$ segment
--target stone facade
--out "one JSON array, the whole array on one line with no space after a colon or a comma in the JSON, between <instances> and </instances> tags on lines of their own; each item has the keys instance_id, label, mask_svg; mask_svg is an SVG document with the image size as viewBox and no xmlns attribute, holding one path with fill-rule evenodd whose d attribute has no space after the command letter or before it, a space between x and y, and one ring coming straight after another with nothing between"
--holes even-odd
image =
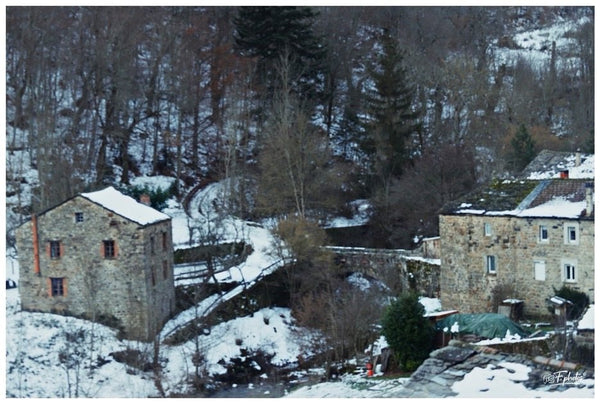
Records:
<instances>
[{"instance_id":1,"label":"stone facade","mask_svg":"<svg viewBox=\"0 0 600 404\"><path fill-rule=\"evenodd\" d=\"M18 228L16 233L20 267L20 291L22 310L50 312L86 318L120 328L126 338L147 341L154 337L173 313L175 306L171 219L155 221L149 224L140 224L82 196L78 195L55 207L39 214Z\"/></svg>"},{"instance_id":2,"label":"stone facade","mask_svg":"<svg viewBox=\"0 0 600 404\"><path fill-rule=\"evenodd\" d=\"M433 297L439 297L440 289L440 259L424 258L421 250L377 249L342 247L328 247L335 255L335 260L341 270L352 272L358 272L376 279L382 280L388 285L399 291L406 291L413 290L424 296Z\"/></svg>"},{"instance_id":3,"label":"stone facade","mask_svg":"<svg viewBox=\"0 0 600 404\"><path fill-rule=\"evenodd\" d=\"M554 295L554 288L558 290L564 285L587 294L594 302L594 218L565 219L561 218L529 218L525 217L441 214L439 224L441 241L441 305L447 309L456 309L462 312L491 312L497 310L497 304L504 299L519 299L524 301L524 315L529 316L548 316L547 299ZM569 241L567 232L570 227L576 230L576 241ZM543 228L544 236L539 235Z\"/></svg>"}]
</instances>

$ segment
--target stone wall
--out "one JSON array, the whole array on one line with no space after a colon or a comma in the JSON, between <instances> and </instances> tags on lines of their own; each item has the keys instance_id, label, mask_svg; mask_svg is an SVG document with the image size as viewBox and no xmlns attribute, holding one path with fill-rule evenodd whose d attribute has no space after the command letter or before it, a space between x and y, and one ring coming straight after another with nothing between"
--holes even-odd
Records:
<instances>
[{"instance_id":1,"label":"stone wall","mask_svg":"<svg viewBox=\"0 0 600 404\"><path fill-rule=\"evenodd\" d=\"M78 196L38 216L37 221L39 252L39 273L35 273L33 247L33 228L31 220L18 228L16 233L20 267L20 295L23 310L52 312L83 317L121 328L127 338L149 340L157 333L175 308L171 226L169 220L143 227L81 197ZM62 296L51 296L51 278L63 279L64 289ZM107 259L104 255L104 240L114 240L115 257ZM52 258L50 252L50 241L58 242L60 246L60 257ZM76 212L83 215L83 221L76 221ZM150 240L155 242L153 251Z\"/></svg>"},{"instance_id":2,"label":"stone wall","mask_svg":"<svg viewBox=\"0 0 600 404\"><path fill-rule=\"evenodd\" d=\"M430 297L439 297L440 287L440 269L439 260L423 258L419 250L395 250L339 247L328 247L336 256L335 261L341 269L350 272L358 272L383 281L389 286L398 292L412 290L416 291L422 295Z\"/></svg>"},{"instance_id":3,"label":"stone wall","mask_svg":"<svg viewBox=\"0 0 600 404\"><path fill-rule=\"evenodd\" d=\"M469 215L440 215L441 254L441 298L443 309L456 309L462 312L492 312L497 310L497 303L504 299L512 298L524 300L524 316L549 316L546 300L554 294L554 288L559 289L564 285L587 294L594 301L594 222L590 220L574 220L550 218L527 218ZM565 238L565 226L574 226L579 230L577 243L566 243ZM564 263L575 264L576 278L573 282L564 279ZM486 266L486 256L495 256L496 273L488 273ZM547 230L547 240L539 241L539 228L542 224ZM487 223L490 234L484 235L484 224Z\"/></svg>"}]
</instances>

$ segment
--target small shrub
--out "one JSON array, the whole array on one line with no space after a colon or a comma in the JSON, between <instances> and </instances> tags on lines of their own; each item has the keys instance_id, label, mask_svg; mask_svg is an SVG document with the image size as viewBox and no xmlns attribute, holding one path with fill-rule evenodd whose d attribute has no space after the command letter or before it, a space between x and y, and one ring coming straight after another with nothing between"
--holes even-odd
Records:
<instances>
[{"instance_id":1,"label":"small shrub","mask_svg":"<svg viewBox=\"0 0 600 404\"><path fill-rule=\"evenodd\" d=\"M129 188L124 188L120 189L121 192L132 197L137 200L139 200L141 195L146 194L150 197L151 208L152 207L157 210L161 211L166 208L167 204L167 200L174 196L174 192L176 189L173 183L170 187L164 190L160 187L153 189L146 185L142 187L138 186L134 186Z\"/></svg>"},{"instance_id":2,"label":"small shrub","mask_svg":"<svg viewBox=\"0 0 600 404\"><path fill-rule=\"evenodd\" d=\"M394 354L397 363L406 371L411 371L417 368L428 356L433 346L434 329L427 318L423 317L424 309L418 300L418 295L414 293L405 293L395 300L385 309L382 321L382 332Z\"/></svg>"}]
</instances>

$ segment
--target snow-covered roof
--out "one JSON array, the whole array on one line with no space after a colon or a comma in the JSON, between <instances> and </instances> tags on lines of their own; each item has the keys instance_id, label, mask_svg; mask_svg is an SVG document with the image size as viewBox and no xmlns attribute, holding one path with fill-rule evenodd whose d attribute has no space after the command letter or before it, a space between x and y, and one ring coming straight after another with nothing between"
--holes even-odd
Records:
<instances>
[{"instance_id":1,"label":"snow-covered roof","mask_svg":"<svg viewBox=\"0 0 600 404\"><path fill-rule=\"evenodd\" d=\"M169 219L169 216L149 206L142 204L131 197L123 194L113 187L109 187L102 190L94 192L79 194L83 197L125 218L135 222L141 225L146 225Z\"/></svg>"},{"instance_id":2,"label":"snow-covered roof","mask_svg":"<svg viewBox=\"0 0 600 404\"><path fill-rule=\"evenodd\" d=\"M521 178L534 180L538 180L556 178L560 178L561 172L568 171L568 177L575 179L595 179L594 169L595 163L593 154L561 152L542 150L535 159L528 164L521 174Z\"/></svg>"},{"instance_id":3,"label":"snow-covered roof","mask_svg":"<svg viewBox=\"0 0 600 404\"><path fill-rule=\"evenodd\" d=\"M451 202L444 207L443 214L458 214L492 216L507 216L532 218L549 217L572 219L578 219L582 218L593 219L594 215L592 206L592 213L588 212L587 199L588 186L593 189L593 182L581 179L550 179L541 181L527 180L521 180L496 182L485 188L480 189L466 196L462 200Z\"/></svg>"}]
</instances>

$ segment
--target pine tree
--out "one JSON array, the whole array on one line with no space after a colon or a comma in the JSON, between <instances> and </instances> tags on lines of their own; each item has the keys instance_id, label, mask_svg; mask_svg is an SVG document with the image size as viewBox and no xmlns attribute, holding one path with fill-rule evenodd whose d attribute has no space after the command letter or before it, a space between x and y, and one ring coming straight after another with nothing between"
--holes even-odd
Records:
<instances>
[{"instance_id":1,"label":"pine tree","mask_svg":"<svg viewBox=\"0 0 600 404\"><path fill-rule=\"evenodd\" d=\"M411 157L410 138L421 128L418 120L419 114L417 110L413 110L414 90L409 84L406 70L403 64L404 60L403 54L398 48L396 42L387 31L382 34L381 40L383 49L375 65L370 68L370 75L374 84L374 89L366 96L370 113L370 120L366 138L361 143L361 148L370 158L373 171L384 184L389 182L390 177L399 177L402 173L405 166Z\"/></svg>"},{"instance_id":2,"label":"pine tree","mask_svg":"<svg viewBox=\"0 0 600 404\"><path fill-rule=\"evenodd\" d=\"M417 368L427 357L432 348L434 330L428 319L424 317L424 307L418 302L418 296L414 293L405 293L395 300L385 309L382 320L382 333L385 337L399 365L406 371L411 371Z\"/></svg>"},{"instance_id":3,"label":"pine tree","mask_svg":"<svg viewBox=\"0 0 600 404\"><path fill-rule=\"evenodd\" d=\"M274 88L278 87L276 71L281 58L287 58L292 67L290 73L291 85L302 98L313 98L316 94L316 90L319 79L319 73L325 51L319 39L314 33L312 27L317 13L308 7L278 6L262 7L254 6L250 7L240 7L238 15L234 21L236 29L235 36L236 47L242 56L257 58L257 83L263 86L271 95Z\"/></svg>"},{"instance_id":4,"label":"pine tree","mask_svg":"<svg viewBox=\"0 0 600 404\"><path fill-rule=\"evenodd\" d=\"M527 130L524 124L521 124L514 137L512 138L511 143L512 148L511 163L516 171L521 171L532 161L536 154L535 148L535 144L531 136Z\"/></svg>"}]
</instances>

